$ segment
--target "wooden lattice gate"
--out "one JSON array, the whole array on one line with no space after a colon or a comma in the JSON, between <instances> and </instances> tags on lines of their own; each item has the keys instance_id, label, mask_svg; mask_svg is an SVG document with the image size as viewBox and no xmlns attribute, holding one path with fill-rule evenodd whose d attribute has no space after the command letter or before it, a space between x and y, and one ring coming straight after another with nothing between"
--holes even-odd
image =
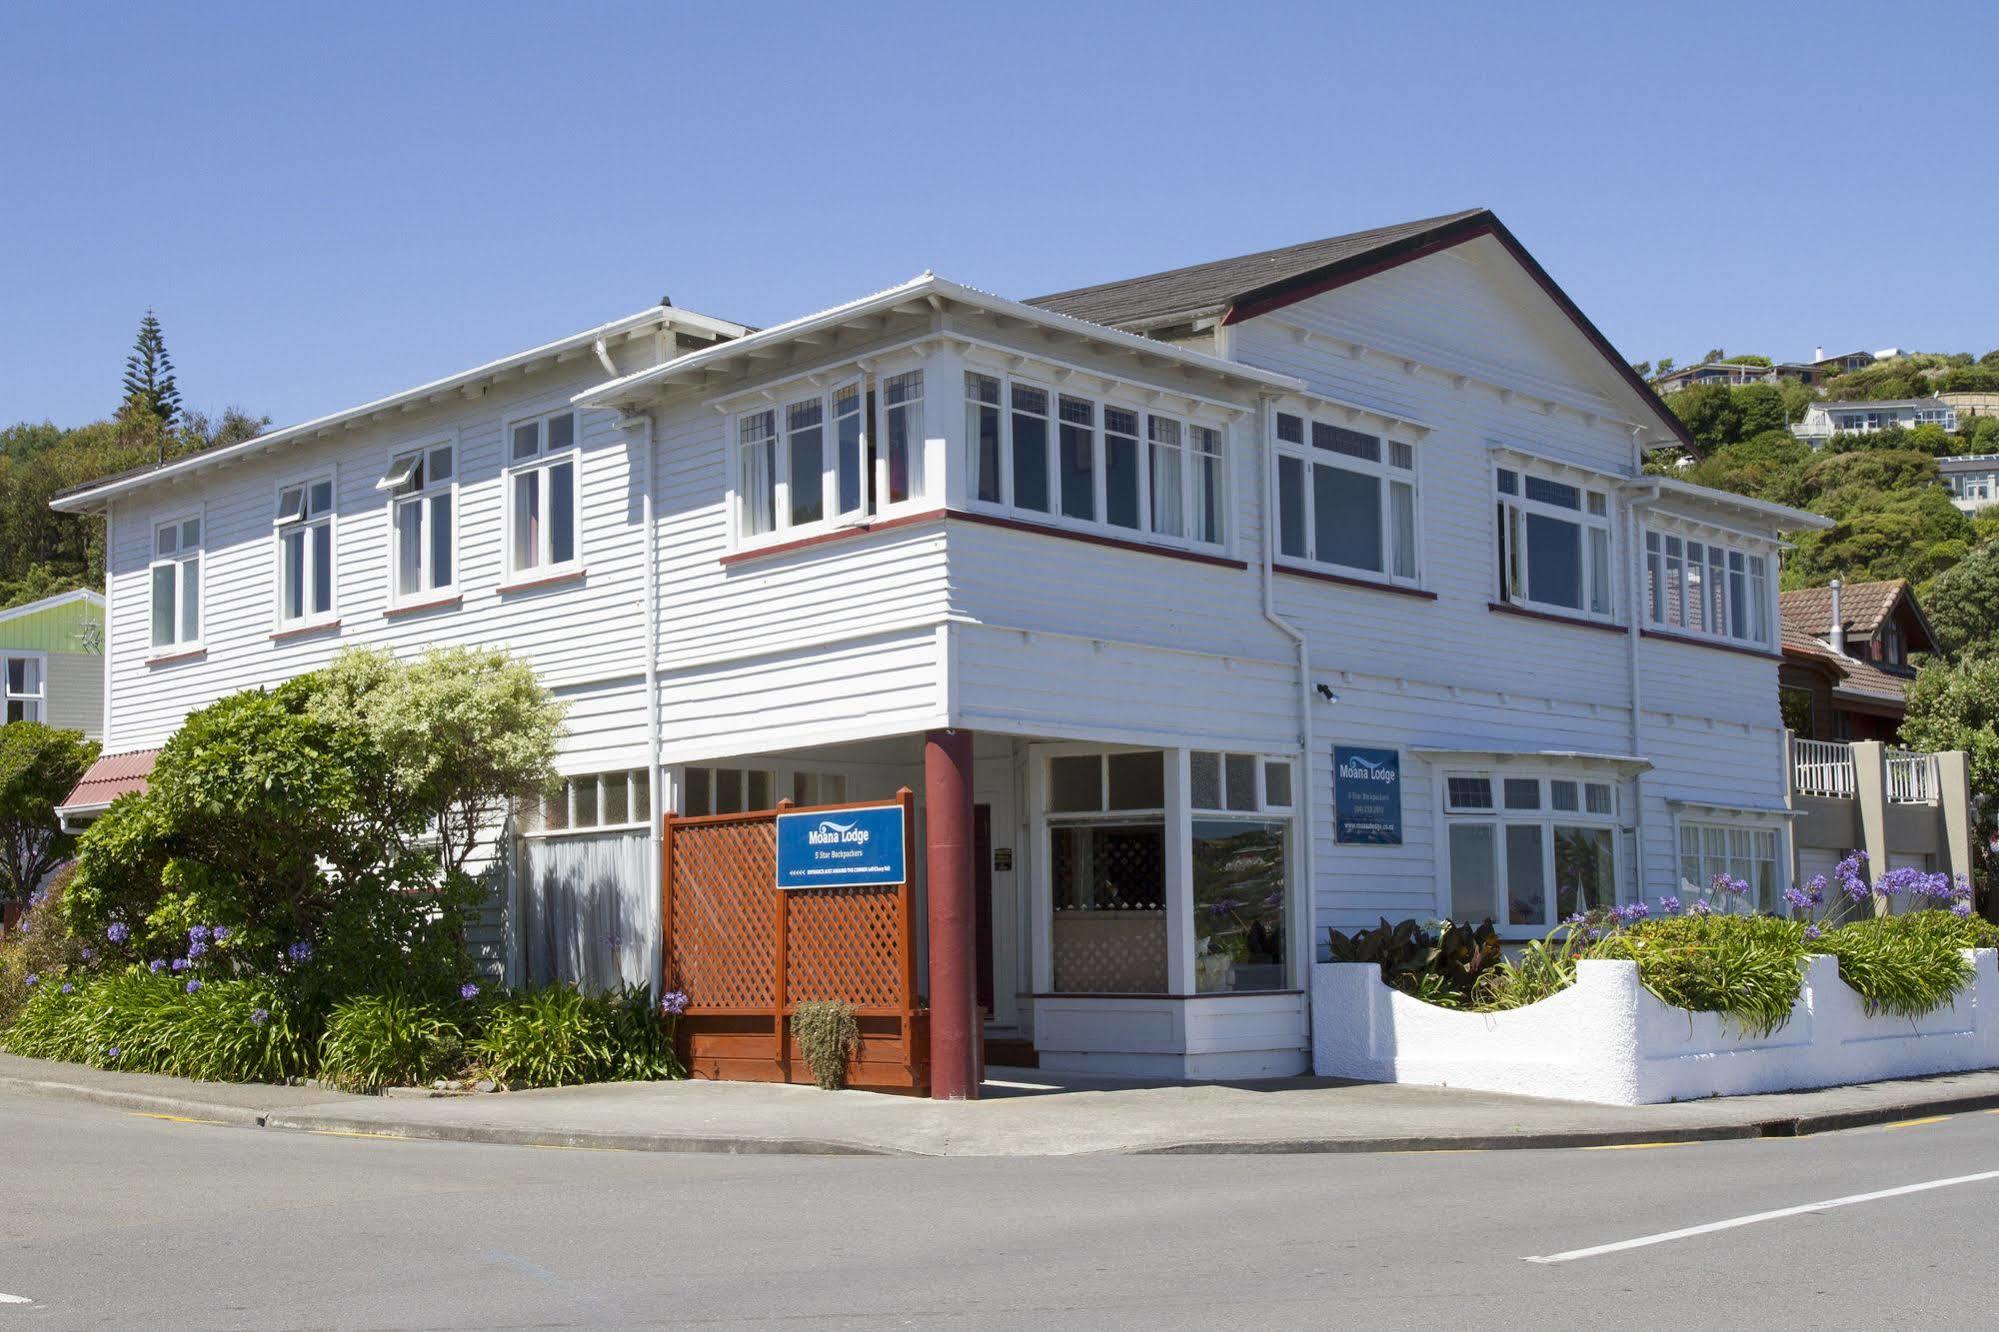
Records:
<instances>
[{"instance_id":1,"label":"wooden lattice gate","mask_svg":"<svg viewBox=\"0 0 1999 1332\"><path fill-rule=\"evenodd\" d=\"M813 1079L789 1027L797 1003L838 999L854 1006L860 1029L860 1046L848 1065L848 1086L926 1094L929 1089L929 1016L917 1008L913 885L778 890L776 883L776 820L779 812L832 812L874 806L883 802L794 808L786 802L777 810L698 817L667 817L662 841L665 987L685 991L689 1004L679 1024L681 1055L692 1076L713 1079L808 1082ZM897 796L903 806L904 866L915 864L913 795L906 789Z\"/></svg>"}]
</instances>

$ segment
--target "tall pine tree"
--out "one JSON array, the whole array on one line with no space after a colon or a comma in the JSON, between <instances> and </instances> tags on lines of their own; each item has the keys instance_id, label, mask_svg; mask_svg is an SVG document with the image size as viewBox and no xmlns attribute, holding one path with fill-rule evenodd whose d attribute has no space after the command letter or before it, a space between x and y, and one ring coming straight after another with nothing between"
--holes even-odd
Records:
<instances>
[{"instance_id":1,"label":"tall pine tree","mask_svg":"<svg viewBox=\"0 0 1999 1332\"><path fill-rule=\"evenodd\" d=\"M150 307L141 323L133 352L128 358L123 383L126 405L140 407L154 415L163 429L172 425L180 411L180 398L171 360L166 348L160 323Z\"/></svg>"}]
</instances>

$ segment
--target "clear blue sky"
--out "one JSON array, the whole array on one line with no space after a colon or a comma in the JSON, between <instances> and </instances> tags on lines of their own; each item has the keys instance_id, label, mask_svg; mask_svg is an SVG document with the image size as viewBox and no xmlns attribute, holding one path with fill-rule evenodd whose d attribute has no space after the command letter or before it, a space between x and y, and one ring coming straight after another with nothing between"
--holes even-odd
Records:
<instances>
[{"instance_id":1,"label":"clear blue sky","mask_svg":"<svg viewBox=\"0 0 1999 1332\"><path fill-rule=\"evenodd\" d=\"M1779 355L1890 345L1981 352L1999 345L1999 169L1989 147L1999 18L1991 6L1420 4L986 5L364 4L12 4L0 18L0 418L78 423L109 412L138 317L158 308L189 407L243 406L285 423L348 405L629 312L659 299L761 325L868 292L928 268L1016 297L1482 204L1493 207L1629 357L1696 359L1709 346Z\"/></svg>"}]
</instances>

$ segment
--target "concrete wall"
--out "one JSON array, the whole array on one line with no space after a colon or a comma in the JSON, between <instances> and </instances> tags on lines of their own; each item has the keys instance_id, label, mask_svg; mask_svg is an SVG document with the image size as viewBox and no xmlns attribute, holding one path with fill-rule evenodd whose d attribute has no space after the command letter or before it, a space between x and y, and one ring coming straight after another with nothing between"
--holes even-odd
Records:
<instances>
[{"instance_id":1,"label":"concrete wall","mask_svg":"<svg viewBox=\"0 0 1999 1332\"><path fill-rule=\"evenodd\" d=\"M1641 986L1635 962L1582 961L1575 985L1539 1003L1504 1013L1466 1013L1425 1004L1383 984L1374 964L1319 964L1313 980L1314 1070L1318 1075L1435 1085L1614 1104L1644 1104L1806 1088L1990 1067L1999 1063L1999 953L1967 950L1975 974L1950 1005L1914 1020L1869 1014L1860 996L1839 979L1837 958L1820 954L1806 960L1804 987L1787 1023L1767 1036L1744 1035L1715 1015L1668 1008Z\"/></svg>"}]
</instances>

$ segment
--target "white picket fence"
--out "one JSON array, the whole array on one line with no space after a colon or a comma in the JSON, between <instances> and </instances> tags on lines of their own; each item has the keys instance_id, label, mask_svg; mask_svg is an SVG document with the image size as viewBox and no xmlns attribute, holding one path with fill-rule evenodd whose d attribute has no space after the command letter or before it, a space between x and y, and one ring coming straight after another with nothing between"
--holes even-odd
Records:
<instances>
[{"instance_id":1,"label":"white picket fence","mask_svg":"<svg viewBox=\"0 0 1999 1332\"><path fill-rule=\"evenodd\" d=\"M1939 797L1939 779L1935 755L1930 753L1891 749L1886 756L1887 799L1892 803L1934 803Z\"/></svg>"},{"instance_id":2,"label":"white picket fence","mask_svg":"<svg viewBox=\"0 0 1999 1332\"><path fill-rule=\"evenodd\" d=\"M1843 743L1793 738L1791 742L1794 787L1798 794L1849 799L1855 797L1855 768L1850 745Z\"/></svg>"}]
</instances>

